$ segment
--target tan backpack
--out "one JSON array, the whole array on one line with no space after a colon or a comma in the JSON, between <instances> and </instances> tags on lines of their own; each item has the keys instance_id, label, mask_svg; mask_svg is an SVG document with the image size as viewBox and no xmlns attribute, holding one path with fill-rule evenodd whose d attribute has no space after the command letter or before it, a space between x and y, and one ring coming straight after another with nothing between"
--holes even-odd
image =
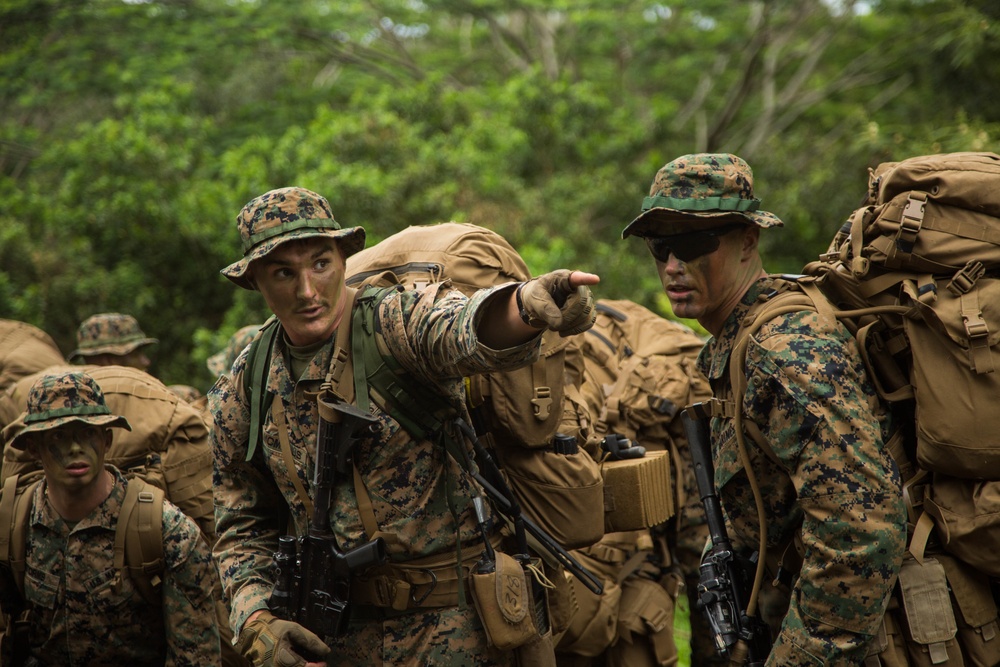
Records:
<instances>
[{"instance_id":1,"label":"tan backpack","mask_svg":"<svg viewBox=\"0 0 1000 667\"><path fill-rule=\"evenodd\" d=\"M885 408L893 413L895 429L887 444L901 471L909 518L908 551L882 635L873 642L870 664L959 664L1000 664L1000 623L987 578L1000 575L994 552L1000 527L997 499L1000 495L1000 417L993 405L1000 389L1000 204L1000 156L990 153L955 153L915 157L896 163L885 163L870 172L868 198L836 235L827 253L804 268L805 276L787 278L746 316L730 361L734 394L739 401L747 383L742 371L747 342L760 325L781 313L807 309L841 320L857 339L867 369ZM741 410L738 403L733 410L739 423Z\"/></svg>"},{"instance_id":2,"label":"tan backpack","mask_svg":"<svg viewBox=\"0 0 1000 667\"><path fill-rule=\"evenodd\" d=\"M186 403L154 377L138 369L121 366L71 366L65 367L85 371L99 384L112 413L126 416L133 430L114 429L106 460L128 477L137 476L165 491L167 497L185 513L196 521L211 545L215 538L214 510L212 492L212 455L208 429L199 410ZM38 463L21 450L5 448L0 479L39 469ZM37 373L20 379L10 390L9 397L19 410L25 410L28 390L43 373Z\"/></svg>"},{"instance_id":3,"label":"tan backpack","mask_svg":"<svg viewBox=\"0 0 1000 667\"><path fill-rule=\"evenodd\" d=\"M0 392L5 390L20 378L48 367L66 363L65 358L52 338L42 330L26 323L0 318Z\"/></svg>"},{"instance_id":4,"label":"tan backpack","mask_svg":"<svg viewBox=\"0 0 1000 667\"><path fill-rule=\"evenodd\" d=\"M589 417L579 392L581 359L572 337L561 337L555 332L545 332L539 360L530 366L510 371L486 374L466 379L467 399L481 442L492 448L525 512L563 546L570 548L595 542L603 533L603 488L599 468L583 447L589 437ZM411 226L350 257L347 262L347 284L357 286L365 283L384 284L395 281L410 288L446 280L468 296L480 288L531 279L530 272L520 255L502 236L488 229L471 224L450 222L432 225ZM577 451L562 453L552 450L557 432L578 439Z\"/></svg>"}]
</instances>

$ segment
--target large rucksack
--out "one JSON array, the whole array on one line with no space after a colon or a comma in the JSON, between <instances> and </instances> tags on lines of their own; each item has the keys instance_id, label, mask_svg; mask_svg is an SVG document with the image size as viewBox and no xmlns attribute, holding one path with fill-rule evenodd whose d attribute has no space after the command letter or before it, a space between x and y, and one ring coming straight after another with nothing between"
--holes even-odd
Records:
<instances>
[{"instance_id":1,"label":"large rucksack","mask_svg":"<svg viewBox=\"0 0 1000 667\"><path fill-rule=\"evenodd\" d=\"M66 360L54 341L46 332L26 323L0 318L0 393L21 378L53 365L65 364Z\"/></svg>"},{"instance_id":2,"label":"large rucksack","mask_svg":"<svg viewBox=\"0 0 1000 667\"><path fill-rule=\"evenodd\" d=\"M988 577L1000 575L995 555L1000 546L1000 515L997 511L1000 483L1000 414L993 407L1000 388L1000 209L1000 156L990 153L957 153L923 156L881 165L870 172L867 201L851 215L819 260L806 265L803 277L787 277L745 317L730 360L733 395L739 403L747 384L742 372L747 342L762 324L782 313L806 309L841 320L855 336L871 379L895 427L886 443L901 472L909 517L908 550L891 610L904 616L903 628L887 623L888 641L872 648L909 654L910 664L964 664L996 664L1000 659L1000 629ZM739 423L742 408L738 403L732 412Z\"/></svg>"},{"instance_id":3,"label":"large rucksack","mask_svg":"<svg viewBox=\"0 0 1000 667\"><path fill-rule=\"evenodd\" d=\"M492 450L525 512L567 549L596 542L603 533L603 488L599 467L584 448L589 438L589 414L578 388L582 380L582 359L574 337L561 337L557 332L544 332L539 360L527 367L466 378L467 400L480 439ZM472 224L451 222L439 224L409 227L350 257L347 262L347 285L397 283L412 288L446 280L468 296L478 289L531 279L529 269L514 248L498 233ZM558 433L578 440L575 450L555 451L552 445Z\"/></svg>"}]
</instances>

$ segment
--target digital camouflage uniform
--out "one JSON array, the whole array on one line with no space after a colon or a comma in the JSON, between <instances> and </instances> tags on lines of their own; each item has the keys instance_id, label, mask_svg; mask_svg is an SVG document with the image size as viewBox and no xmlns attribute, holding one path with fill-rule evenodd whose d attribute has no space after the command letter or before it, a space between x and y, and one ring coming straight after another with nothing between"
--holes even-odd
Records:
<instances>
[{"instance_id":1,"label":"digital camouflage uniform","mask_svg":"<svg viewBox=\"0 0 1000 667\"><path fill-rule=\"evenodd\" d=\"M119 313L104 313L91 316L81 323L77 332L77 349L70 353L69 360L84 360L88 357L101 354L126 355L139 348L158 343L158 339L147 337L133 316Z\"/></svg>"},{"instance_id":2,"label":"digital camouflage uniform","mask_svg":"<svg viewBox=\"0 0 1000 667\"><path fill-rule=\"evenodd\" d=\"M777 614L781 628L766 662L768 666L859 664L865 657L866 646L879 628L901 564L906 532L899 473L883 443L884 416L853 336L837 321L829 322L808 310L779 316L763 324L751 340L744 369L748 383L743 405L743 417L759 429L770 453L747 433L748 457L763 499L767 534L767 563L775 563L798 532L801 538L803 564L791 588L789 602L773 609L776 588L762 593L762 617ZM758 208L750 166L734 155L702 154L681 157L659 169L640 213L622 235L650 236L663 220L692 222L702 218L741 218L764 229L783 225L779 218ZM715 417L710 425L716 484L734 546L749 554L759 546L759 524L754 495L739 457L733 419ZM730 354L741 325L760 295L771 291L771 278L762 278L751 286L728 317L719 336L710 340L699 357L699 370L709 379L716 399L733 401L729 371Z\"/></svg>"},{"instance_id":3,"label":"digital camouflage uniform","mask_svg":"<svg viewBox=\"0 0 1000 667\"><path fill-rule=\"evenodd\" d=\"M792 590L790 605L767 665L854 665L864 658L865 647L878 629L901 563L906 531L898 471L882 441L878 402L852 335L839 323L831 328L815 312L805 311L778 317L762 326L749 347L745 367L748 384L743 414L758 426L778 460L774 461L748 436L749 457L760 486L768 528L768 548L778 550L801 528L803 564ZM715 418L711 427L716 486L736 545L755 550L759 537L758 519L747 476L739 462L732 420ZM701 370L710 378L716 397L729 398L728 360L739 324L759 295L769 290L769 279L761 279L747 293L727 321L722 334L708 344L699 361Z\"/></svg>"},{"instance_id":4,"label":"digital camouflage uniform","mask_svg":"<svg viewBox=\"0 0 1000 667\"><path fill-rule=\"evenodd\" d=\"M128 483L114 466L106 465L114 480L110 495L86 517L75 523L67 522L50 506L44 481L34 491L27 536L24 596L30 612L28 665L72 665L82 667L114 665L201 667L220 664L220 644L213 593L218 576L208 547L194 521L165 499L163 506L163 546L162 605L152 605L139 593L127 568L120 570L113 565L116 529ZM74 421L109 427L131 428L126 418L111 414L97 382L82 372L64 372L41 377L32 387L24 417L5 431L9 447L23 447L26 434L52 429Z\"/></svg>"},{"instance_id":5,"label":"digital camouflage uniform","mask_svg":"<svg viewBox=\"0 0 1000 667\"><path fill-rule=\"evenodd\" d=\"M246 463L250 422L249 404L243 388L247 351L236 360L232 375L222 375L208 394L215 423L213 436L216 517L219 539L215 548L225 590L232 603L231 624L236 634L253 611L264 609L273 585L272 556L285 529L285 514L291 519L286 531L305 535L309 518L289 476L295 474L311 496L318 416L315 394L329 370L334 343L333 338L318 351L297 382L290 377L285 341L279 336L270 360L267 388L276 396L265 420L261 449ZM369 497L391 561L398 562L435 554L455 555L457 535L461 537L463 561L483 550L471 503L474 492L458 464L447 456L441 445L416 441L372 401L380 429L359 441L353 460ZM436 283L419 292L396 292L383 300L376 313L376 327L381 327L389 353L417 380L463 404L462 376L520 366L536 360L540 337L518 347L495 352L478 343L476 332L482 304L501 288L478 293L469 299ZM513 654L490 649L470 598L464 607L421 608L384 620L372 619L372 609L356 604L348 633L339 639L325 638L331 650L329 665L449 664L490 665L513 664ZM362 525L353 479L338 479L329 518L340 549L344 551L370 541ZM275 410L282 408L296 471L289 471L281 454ZM293 222L304 212L286 199L284 218ZM360 248L353 242L346 252Z\"/></svg>"},{"instance_id":6,"label":"digital camouflage uniform","mask_svg":"<svg viewBox=\"0 0 1000 667\"><path fill-rule=\"evenodd\" d=\"M25 597L33 608L30 643L33 661L28 664L93 666L120 665L183 667L201 667L220 663L220 645L212 591L217 573L208 547L193 521L165 499L163 511L164 576L161 587L163 606L151 606L137 591L126 568L121 574L113 565L116 526L126 489L126 481L113 466L108 466L116 478L111 495L87 517L72 527L55 512L46 499L44 484L34 491L25 580Z\"/></svg>"}]
</instances>

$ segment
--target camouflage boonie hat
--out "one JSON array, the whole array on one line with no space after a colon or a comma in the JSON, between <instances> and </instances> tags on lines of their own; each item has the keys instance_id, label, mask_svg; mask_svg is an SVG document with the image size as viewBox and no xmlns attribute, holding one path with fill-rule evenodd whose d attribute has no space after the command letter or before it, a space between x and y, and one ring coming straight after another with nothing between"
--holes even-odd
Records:
<instances>
[{"instance_id":1,"label":"camouflage boonie hat","mask_svg":"<svg viewBox=\"0 0 1000 667\"><path fill-rule=\"evenodd\" d=\"M119 313L102 313L87 318L79 327L77 333L78 348L69 354L71 359L107 353L118 355L126 355L138 348L160 342L155 338L147 337L133 316Z\"/></svg>"},{"instance_id":2,"label":"camouflage boonie hat","mask_svg":"<svg viewBox=\"0 0 1000 667\"><path fill-rule=\"evenodd\" d=\"M25 412L4 431L7 446L24 448L24 435L50 430L71 422L81 422L93 425L122 428L131 431L131 426L125 417L112 414L96 381L88 374L76 370L44 375L34 383L28 393ZM19 426L14 432L10 430Z\"/></svg>"},{"instance_id":3,"label":"camouflage boonie hat","mask_svg":"<svg viewBox=\"0 0 1000 667\"><path fill-rule=\"evenodd\" d=\"M782 221L771 213L759 210L760 200L754 197L752 169L744 160L732 154L693 154L679 157L663 166L657 173L651 186L649 196L642 201L642 212L622 231L622 239L631 235L646 236L665 218L707 218L740 217L762 228L782 226Z\"/></svg>"},{"instance_id":4,"label":"camouflage boonie hat","mask_svg":"<svg viewBox=\"0 0 1000 667\"><path fill-rule=\"evenodd\" d=\"M241 328L231 336L225 348L221 351L209 357L206 362L208 368L215 376L226 374L231 371L233 363L239 355L253 339L262 325L249 325Z\"/></svg>"},{"instance_id":5,"label":"camouflage boonie hat","mask_svg":"<svg viewBox=\"0 0 1000 667\"><path fill-rule=\"evenodd\" d=\"M287 187L270 191L248 202L237 217L237 227L239 231L243 250L243 258L223 269L221 273L242 288L253 290L254 286L245 274L251 262L268 254L279 245L291 240L315 236L325 236L336 238L346 258L361 250L365 243L365 230L361 227L342 228L335 220L329 204L325 198L312 191L299 187Z\"/></svg>"}]
</instances>

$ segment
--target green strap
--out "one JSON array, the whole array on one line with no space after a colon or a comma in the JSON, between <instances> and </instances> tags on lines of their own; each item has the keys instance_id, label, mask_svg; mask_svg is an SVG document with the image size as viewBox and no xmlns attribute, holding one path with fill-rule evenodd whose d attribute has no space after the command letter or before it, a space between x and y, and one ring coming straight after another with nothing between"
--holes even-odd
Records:
<instances>
[{"instance_id":1,"label":"green strap","mask_svg":"<svg viewBox=\"0 0 1000 667\"><path fill-rule=\"evenodd\" d=\"M267 413L275 395L267 390L267 382L270 363L275 342L282 328L276 317L271 317L260 330L260 334L252 341L244 370L244 394L250 402L250 422L249 441L246 462L251 460L262 437L264 417ZM263 347L264 354L260 354Z\"/></svg>"}]
</instances>

